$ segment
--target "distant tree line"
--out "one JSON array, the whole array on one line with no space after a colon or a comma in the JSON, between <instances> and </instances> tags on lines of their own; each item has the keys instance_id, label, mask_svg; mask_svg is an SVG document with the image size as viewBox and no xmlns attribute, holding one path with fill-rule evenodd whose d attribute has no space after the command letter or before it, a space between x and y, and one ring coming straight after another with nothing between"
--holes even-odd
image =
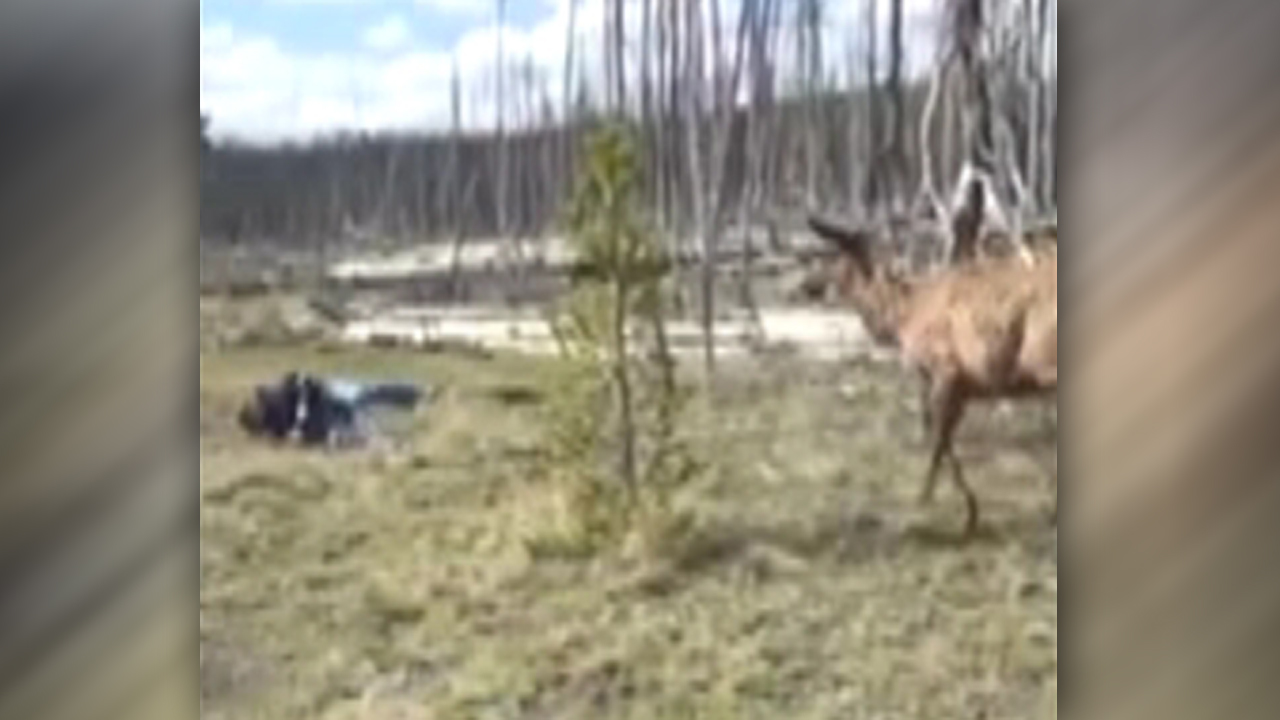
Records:
<instances>
[{"instance_id":1,"label":"distant tree line","mask_svg":"<svg viewBox=\"0 0 1280 720\"><path fill-rule=\"evenodd\" d=\"M213 142L202 133L201 231L205 238L216 241L269 242L298 246L324 238L335 240L372 235L381 239L428 242L497 235L497 163L499 143L496 134L344 134L312 141L262 146ZM778 109L769 138L749 148L747 108L735 109L729 128L722 190L731 208L801 208L807 202L852 213L875 204L883 192L857 152L851 152L849 127L868 111L870 92L830 93L813 103L792 99ZM536 237L552 228L569 190L571 153L564 146L566 135L579 136L589 121L568 132L558 126L515 131L508 136L507 202L508 233ZM688 134L674 132L664 157L649 151L649 200L670 230L691 230L694 209L690 178L676 162L686 151ZM958 144L948 144L934 131L932 152L943 178L953 176L964 160ZM907 88L905 102L910 118L904 130L914 137L928 88L918 83ZM902 152L909 186L919 182L920 146L908 143ZM1025 167L1028 148L1021 109L1016 105L1009 110L1019 142L1018 153ZM699 137L704 155L715 141L712 123L706 120ZM760 175L758 189L746 177L755 167ZM1050 177L1046 197L1056 197L1056 179ZM805 152L805 141L824 150Z\"/></svg>"}]
</instances>

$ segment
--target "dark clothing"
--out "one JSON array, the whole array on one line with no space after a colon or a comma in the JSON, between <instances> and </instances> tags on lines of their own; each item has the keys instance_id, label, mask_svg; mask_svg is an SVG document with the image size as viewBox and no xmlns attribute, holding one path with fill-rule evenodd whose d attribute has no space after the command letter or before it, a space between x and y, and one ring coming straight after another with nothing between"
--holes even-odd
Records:
<instances>
[{"instance_id":1,"label":"dark clothing","mask_svg":"<svg viewBox=\"0 0 1280 720\"><path fill-rule=\"evenodd\" d=\"M314 378L308 377L302 382L302 411L299 425L300 437L303 443L309 445L327 444L335 432L355 425L355 408L334 398L322 382Z\"/></svg>"},{"instance_id":2,"label":"dark clothing","mask_svg":"<svg viewBox=\"0 0 1280 720\"><path fill-rule=\"evenodd\" d=\"M277 440L285 440L296 425L296 418L301 396L301 386L299 376L295 373L288 373L277 385L259 385L254 388L254 398L252 402L243 407L239 415L240 424L248 433L256 435L265 434Z\"/></svg>"},{"instance_id":3,"label":"dark clothing","mask_svg":"<svg viewBox=\"0 0 1280 720\"><path fill-rule=\"evenodd\" d=\"M364 383L338 379L324 379L290 373L276 386L260 386L255 389L255 402L241 411L241 423L250 434L265 434L283 440L296 429L302 442L307 445L325 445L334 440L359 442L367 439L368 432L362 419L368 409L378 406L388 406L412 411L422 396L422 389L409 383Z\"/></svg>"}]
</instances>

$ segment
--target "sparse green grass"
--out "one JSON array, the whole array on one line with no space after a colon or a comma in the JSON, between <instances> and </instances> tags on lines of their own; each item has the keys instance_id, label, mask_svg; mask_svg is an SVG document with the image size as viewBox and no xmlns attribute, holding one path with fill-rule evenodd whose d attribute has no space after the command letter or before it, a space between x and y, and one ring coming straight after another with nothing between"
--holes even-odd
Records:
<instances>
[{"instance_id":1,"label":"sparse green grass","mask_svg":"<svg viewBox=\"0 0 1280 720\"><path fill-rule=\"evenodd\" d=\"M1048 483L1033 456L1050 459L1036 407L1005 414L977 408L962 428L959 450L981 500L988 533L967 547L950 541L963 522L963 507L947 485L928 512L913 508L925 462L912 386L890 369L867 367L727 367L717 411L693 416L690 426L713 465L683 498L697 519L693 532L663 558L620 551L590 559L530 555L529 541L553 513L554 498L528 478L544 361L502 355L491 360L387 350L254 349L205 354L202 367L202 611L205 711L210 718L990 718L1056 718L1056 565ZM291 368L422 379L441 391L397 448L328 454L276 448L242 439L234 425L234 407L248 387Z\"/></svg>"}]
</instances>

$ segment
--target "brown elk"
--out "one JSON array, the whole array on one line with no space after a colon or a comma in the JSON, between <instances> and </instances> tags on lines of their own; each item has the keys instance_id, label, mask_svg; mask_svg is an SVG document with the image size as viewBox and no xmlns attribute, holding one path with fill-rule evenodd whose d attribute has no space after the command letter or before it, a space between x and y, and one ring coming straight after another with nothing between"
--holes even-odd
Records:
<instances>
[{"instance_id":1,"label":"brown elk","mask_svg":"<svg viewBox=\"0 0 1280 720\"><path fill-rule=\"evenodd\" d=\"M995 255L979 250L983 244L998 240L1010 247L1016 247L1006 233L999 231L980 232L980 227L968 221L972 214L959 213L953 220L953 236L956 240L955 251L951 259L951 267L996 257L1018 256L1025 263L1035 264L1050 258L1056 261L1057 243L1057 228L1054 222L1024 230L1022 245L1026 253ZM810 301L821 301L827 298L835 279L828 266L816 271L805 274L793 293L794 298ZM927 439L931 433L932 423L929 401L930 381L927 367L917 366L915 370L919 376L921 397L920 401L922 430ZM820 220L810 220L829 227L830 223Z\"/></svg>"},{"instance_id":2,"label":"brown elk","mask_svg":"<svg viewBox=\"0 0 1280 720\"><path fill-rule=\"evenodd\" d=\"M898 276L875 259L870 234L810 217L808 226L820 237L834 244L840 251L835 282L840 297L851 305L875 342L897 348L905 365L917 371L925 382L932 453L919 502L931 503L943 459L949 463L953 482L967 503L966 538L975 533L980 518L977 497L966 481L953 447L954 433L970 401L1056 396L1057 360L1057 259L1055 251L1030 264L1016 257L976 259L913 280Z\"/></svg>"}]
</instances>

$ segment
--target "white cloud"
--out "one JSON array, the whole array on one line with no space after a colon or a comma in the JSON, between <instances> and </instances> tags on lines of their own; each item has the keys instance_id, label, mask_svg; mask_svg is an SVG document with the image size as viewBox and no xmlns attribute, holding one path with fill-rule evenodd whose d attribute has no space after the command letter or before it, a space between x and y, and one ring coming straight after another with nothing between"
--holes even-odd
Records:
<instances>
[{"instance_id":1,"label":"white cloud","mask_svg":"<svg viewBox=\"0 0 1280 720\"><path fill-rule=\"evenodd\" d=\"M201 29L201 108L211 114L213 133L267 141L302 137L343 129L374 129L440 127L448 118L448 83L452 61L449 54L407 47L393 52L372 54L365 50L340 53L295 53L284 50L269 36L241 33L225 23Z\"/></svg>"},{"instance_id":2,"label":"white cloud","mask_svg":"<svg viewBox=\"0 0 1280 720\"><path fill-rule=\"evenodd\" d=\"M414 0L433 9L472 13L474 26L446 50L417 46L401 16L391 16L364 31L365 47L342 52L300 53L284 49L270 36L243 32L228 25L201 26L201 106L212 114L214 134L233 134L264 139L305 136L338 129L445 128L450 120L450 81L455 63L463 82L463 123L470 127L492 127L496 114L496 49L499 32L491 23L492 0ZM504 27L502 33L508 65L529 62L533 67L539 102L544 91L556 111L560 109L570 0L541 0L549 12L542 20L527 28ZM830 3L822 34L825 67L844 81L850 69L850 50L860 54L862 14L860 3ZM604 2L579 2L576 23L576 64L598 92L604 69L600 39L604 24ZM937 0L905 0L909 75L921 71L931 59L936 26ZM641 1L632 0L626 5L630 73L638 63ZM722 32L724 53L731 56L740 0L723 2ZM512 82L505 93L509 124L534 111ZM785 15L778 70L784 77L795 63L794 37ZM375 0L271 0L278 2L371 2ZM855 76L863 72L863 59L857 57ZM634 76L628 85L634 96Z\"/></svg>"},{"instance_id":3,"label":"white cloud","mask_svg":"<svg viewBox=\"0 0 1280 720\"><path fill-rule=\"evenodd\" d=\"M416 4L422 7L433 11L452 15L483 16L494 12L496 5L492 0L415 0Z\"/></svg>"},{"instance_id":4,"label":"white cloud","mask_svg":"<svg viewBox=\"0 0 1280 720\"><path fill-rule=\"evenodd\" d=\"M362 41L368 47L377 51L388 51L397 49L408 44L411 39L412 32L408 23L402 16L393 14L386 17L379 22L367 28L362 35Z\"/></svg>"}]
</instances>

